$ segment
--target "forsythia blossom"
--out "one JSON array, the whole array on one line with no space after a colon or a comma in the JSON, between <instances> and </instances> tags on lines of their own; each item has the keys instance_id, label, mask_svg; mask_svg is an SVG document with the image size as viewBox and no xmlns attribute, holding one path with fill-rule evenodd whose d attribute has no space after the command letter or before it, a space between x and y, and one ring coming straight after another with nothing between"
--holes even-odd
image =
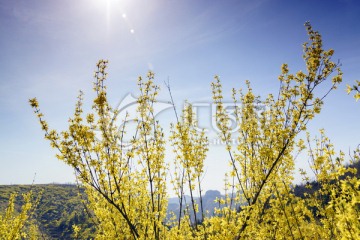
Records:
<instances>
[{"instance_id":1,"label":"forsythia blossom","mask_svg":"<svg viewBox=\"0 0 360 240\"><path fill-rule=\"evenodd\" d=\"M219 130L219 136L224 143L228 158L224 161L219 158L219 164L230 164L231 168L225 176L225 197L216 199L214 212L209 213L204 209L202 181L205 173L205 161L208 150L208 140L204 132L198 132L196 118L191 105L187 105L177 123L171 125L170 140L175 156L173 164L174 172L169 173L170 166L165 157L166 137L159 121L155 120L153 107L156 102L160 88L155 83L155 73L149 72L145 80L139 76L138 83L139 93L136 123L129 148L124 148L127 125L124 119L121 126L117 125L118 112L109 105L106 86L108 60L99 60L94 76L94 89L96 96L93 102L93 112L83 116L83 96L81 92L75 107L74 116L70 118L68 130L60 133L49 128L40 111L36 98L29 101L45 133L45 137L58 152L58 159L73 167L88 196L88 205L97 219L96 239L309 239L360 239L359 198L359 180L354 175L355 169L343 167L344 155L341 151L337 157L330 141L322 130L320 139L311 140L308 136L308 147L298 134L306 130L308 122L321 112L324 98L342 82L342 73L339 65L331 60L335 50L324 50L321 35L306 23L309 41L303 45L303 57L307 70L290 74L287 63L281 66L279 95L270 94L265 98L255 95L248 80L245 90L231 90L235 108L234 117L226 112L220 78L216 76L211 86L213 99L216 109L215 117ZM293 183L295 169L294 164L297 154L307 148L309 152L311 167L320 186L305 185L310 191L300 196L295 194ZM179 209L175 212L167 213L168 199L167 181L170 177L179 201ZM235 117L237 126L237 146L231 145L232 135L229 122ZM358 80L355 86L348 86L348 93L355 91L355 99L360 99ZM326 89L326 94L319 96L317 89ZM82 230L74 225L74 231L77 235ZM303 179L310 180L305 172L301 171ZM188 191L190 198L184 196Z\"/></svg>"}]
</instances>

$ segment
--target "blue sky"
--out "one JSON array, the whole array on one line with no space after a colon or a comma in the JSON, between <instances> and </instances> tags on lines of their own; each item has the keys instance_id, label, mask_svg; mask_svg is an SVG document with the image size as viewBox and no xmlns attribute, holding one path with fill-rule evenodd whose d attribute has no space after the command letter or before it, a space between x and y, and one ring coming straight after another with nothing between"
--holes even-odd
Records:
<instances>
[{"instance_id":1,"label":"blue sky","mask_svg":"<svg viewBox=\"0 0 360 240\"><path fill-rule=\"evenodd\" d=\"M73 182L72 170L54 158L55 153L44 139L38 123L27 101L36 96L51 127L58 129L65 129L68 118L72 113L79 89L85 91L85 101L90 107L92 96L92 77L96 62L101 58L110 60L108 81L110 101L115 105L128 93L136 93L136 80L139 75L145 75L149 68L156 73L157 82L161 85L169 78L175 100L180 107L186 98L191 102L209 102L211 94L210 83L216 73L221 77L225 93L233 87L239 88L244 87L244 81L249 78L255 92L264 96L277 90L279 84L277 78L282 63L288 63L291 71L304 69L302 58L302 44L307 38L303 24L309 20L315 29L321 32L326 47L335 49L334 59L340 59L344 73L344 83L325 100L323 112L308 127L314 133L320 128L325 128L328 135L338 148L347 152L360 142L358 122L360 115L360 105L344 92L346 84L360 78L360 3L356 0L294 0L290 1L280 0L224 0L220 1L190 0L177 1L173 0L61 0L0 0L0 162L0 184L31 183L36 172L35 183L64 182ZM221 189L225 159L221 147L212 147L207 162L205 189ZM159 119L166 125L174 118L172 112L159 115ZM168 95L164 87L159 100L168 101ZM307 160L298 160L298 166L305 167Z\"/></svg>"}]
</instances>

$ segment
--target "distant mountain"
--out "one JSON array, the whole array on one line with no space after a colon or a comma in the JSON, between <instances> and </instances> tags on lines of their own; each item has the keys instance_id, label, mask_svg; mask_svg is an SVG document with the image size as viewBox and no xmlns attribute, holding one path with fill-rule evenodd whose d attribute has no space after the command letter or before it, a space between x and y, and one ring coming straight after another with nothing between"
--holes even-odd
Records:
<instances>
[{"instance_id":1,"label":"distant mountain","mask_svg":"<svg viewBox=\"0 0 360 240\"><path fill-rule=\"evenodd\" d=\"M219 191L215 190L208 190L202 198L202 200L204 212L207 216L209 216L213 215L215 207L219 207L215 201L217 199L224 198L224 194L223 196ZM173 212L177 217L179 216L180 206L180 199L177 197L173 198L169 198L168 203L168 213ZM183 205L182 211L186 210L186 206L191 206L191 197L187 195L185 195L183 199L182 205ZM200 211L200 197L194 197L194 202L196 202L197 203L199 207L199 211ZM201 217L201 214L202 213L198 212L197 216ZM193 216L192 212L190 210L191 216Z\"/></svg>"},{"instance_id":2,"label":"distant mountain","mask_svg":"<svg viewBox=\"0 0 360 240\"><path fill-rule=\"evenodd\" d=\"M215 209L221 209L225 206L224 205L220 205L219 201L216 200L220 199L224 199L226 197L219 192L220 191L214 190L208 190L202 197L202 201L204 214L205 216L210 217L214 215L215 213ZM170 218L170 212L174 213L177 217L179 217L180 211L180 203L179 198L175 197L176 198L170 198L168 204L168 215ZM185 195L183 200L182 207L182 216L184 213L185 210L186 212L188 206L191 219L194 220L194 216L192 208L191 197L187 195ZM198 220L201 220L202 218L201 208L200 203L200 197L194 197L194 202L199 205L198 206L199 211L196 215ZM239 206L234 204L233 208L238 208Z\"/></svg>"}]
</instances>

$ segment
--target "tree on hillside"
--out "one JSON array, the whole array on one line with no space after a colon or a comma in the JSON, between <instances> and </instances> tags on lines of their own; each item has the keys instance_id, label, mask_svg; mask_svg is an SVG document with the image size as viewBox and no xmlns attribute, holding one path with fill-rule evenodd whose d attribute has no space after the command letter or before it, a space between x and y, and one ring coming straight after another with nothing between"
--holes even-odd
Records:
<instances>
[{"instance_id":1,"label":"tree on hillside","mask_svg":"<svg viewBox=\"0 0 360 240\"><path fill-rule=\"evenodd\" d=\"M233 89L232 94L238 131L238 146L231 145L230 117L225 110L220 79L216 76L212 86L213 101L216 105L216 121L220 131L219 136L225 144L229 159L220 164L231 164L231 170L227 175L225 185L226 197L218 200L220 205L213 216L204 214L201 199L202 193L201 182L208 146L206 135L196 131L196 119L190 104L176 123L172 125L170 141L175 150L174 164L169 165L165 158L165 136L159 121L155 120L154 106L160 88L154 82L154 73L149 72L145 81L140 76L138 81L139 93L135 132L128 130L127 119L118 124L119 111L111 107L108 101L106 85L108 63L105 59L98 62L95 74L93 112L83 114L83 93L80 94L67 131L58 132L50 128L41 113L37 99L31 99L30 103L38 117L46 138L58 152L57 158L74 168L78 179L85 188L89 201L89 206L97 220L97 239L262 239L266 238L277 239L285 238L308 239L359 238L359 192L360 180L354 177L340 178L349 171L342 164L345 158L343 153L336 157L333 147L322 131L319 139L305 141L297 137L306 130L307 125L321 110L324 98L342 82L342 74L339 64L332 61L334 50L324 50L321 35L306 23L309 41L303 45L306 70L291 73L287 64L283 64L281 68L279 92L277 96L270 94L263 99L253 93L250 82L246 82L246 91ZM321 185L321 190L303 198L295 196L292 185L295 155L308 148L312 168ZM180 202L180 212L169 217L167 213L167 185L170 169L173 165L176 169L171 180ZM133 133L130 147L126 147L126 136ZM183 196L187 190L191 195L190 202ZM194 200L194 193L200 194L200 202Z\"/></svg>"}]
</instances>

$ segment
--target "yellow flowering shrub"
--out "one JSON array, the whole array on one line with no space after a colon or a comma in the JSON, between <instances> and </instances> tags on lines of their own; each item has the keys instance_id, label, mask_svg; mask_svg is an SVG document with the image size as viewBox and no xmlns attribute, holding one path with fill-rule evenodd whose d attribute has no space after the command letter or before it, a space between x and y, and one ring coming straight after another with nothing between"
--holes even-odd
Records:
<instances>
[{"instance_id":1,"label":"yellow flowering shrub","mask_svg":"<svg viewBox=\"0 0 360 240\"><path fill-rule=\"evenodd\" d=\"M198 230L198 225L205 219L205 213L203 208L202 195L201 182L204 172L204 162L208 148L208 142L204 131L199 133L195 127L197 126L195 114L192 110L192 105L187 103L183 111L182 120L175 125L171 125L171 130L172 128L170 139L176 156L174 163L175 169L174 174L174 178L172 181L176 194L180 201L178 206L180 206L177 227L180 228L183 211L185 216L188 216L188 221L190 221L190 225L193 229ZM185 188L189 189L191 206L183 209L185 194ZM194 196L196 189L201 202L197 203L194 199ZM200 209L201 215L199 220L197 216ZM193 214L194 217L193 222L189 214Z\"/></svg>"},{"instance_id":2,"label":"yellow flowering shrub","mask_svg":"<svg viewBox=\"0 0 360 240\"><path fill-rule=\"evenodd\" d=\"M15 200L17 196L17 193L11 194L9 199L8 206L4 213L0 213L0 239L8 240L27 239L38 239L40 235L37 227L30 218L37 204L39 199L35 200L34 201L32 193L31 191L22 195L22 197L24 202L19 213L16 212L15 207Z\"/></svg>"},{"instance_id":3,"label":"yellow flowering shrub","mask_svg":"<svg viewBox=\"0 0 360 240\"><path fill-rule=\"evenodd\" d=\"M160 123L155 119L154 106L160 88L154 84L154 74L149 72L145 81L140 77L138 81L139 91L136 126L129 148L125 146L125 136L128 132L126 119L121 125L117 124L119 112L108 104L105 81L107 77L107 60L99 60L95 74L93 112L84 116L82 107L84 94L80 93L73 117L69 121L68 131L59 132L50 129L41 112L36 98L31 99L30 103L45 133L45 137L58 152L57 158L73 167L88 196L89 207L95 215L98 239L313 239L359 239L359 181L354 174L354 169L344 167L344 154L340 153L337 157L330 142L322 131L320 139L308 140L308 146L298 137L300 133L306 131L308 122L321 112L324 98L342 82L342 74L339 65L331 60L334 50L324 50L321 35L306 23L309 41L303 45L303 57L307 69L292 74L287 63L281 66L279 94L275 96L270 94L264 99L254 94L250 82L246 81L246 91L233 89L232 96L234 102L237 127L237 145L232 145L232 134L229 124L231 119L224 106L221 81L217 75L212 85L212 94L216 110L215 118L219 129L219 136L224 143L229 159L221 164L231 164L231 170L225 176L225 197L216 200L219 206L212 215L206 213L203 208L201 183L204 173L204 164L208 149L208 140L204 132L197 132L196 116L190 103L186 106L177 122L171 125L169 141L175 154L174 162L170 165L165 159L165 137ZM295 155L308 148L312 169L319 185L317 189L308 183L309 191L302 196L295 195L293 183ZM171 182L179 201L179 212L167 214L167 201L168 197L167 182ZM185 199L185 192L190 192L190 200ZM171 166L174 170L169 180ZM358 154L354 152L354 159L358 158ZM304 179L310 178L303 172ZM350 91L359 89L354 87Z\"/></svg>"}]
</instances>

